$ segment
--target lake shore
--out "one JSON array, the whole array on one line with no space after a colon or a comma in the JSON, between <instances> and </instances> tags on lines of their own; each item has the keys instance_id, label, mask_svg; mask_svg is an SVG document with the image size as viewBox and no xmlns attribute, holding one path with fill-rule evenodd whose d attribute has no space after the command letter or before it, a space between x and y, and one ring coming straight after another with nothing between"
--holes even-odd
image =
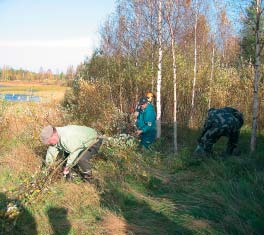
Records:
<instances>
[{"instance_id":1,"label":"lake shore","mask_svg":"<svg viewBox=\"0 0 264 235\"><path fill-rule=\"evenodd\" d=\"M0 94L19 94L39 96L45 100L47 99L50 100L62 100L66 91L70 87L65 86L65 82L57 81L53 80L48 83L44 82L30 81L21 81L17 80L15 81L0 81Z\"/></svg>"}]
</instances>

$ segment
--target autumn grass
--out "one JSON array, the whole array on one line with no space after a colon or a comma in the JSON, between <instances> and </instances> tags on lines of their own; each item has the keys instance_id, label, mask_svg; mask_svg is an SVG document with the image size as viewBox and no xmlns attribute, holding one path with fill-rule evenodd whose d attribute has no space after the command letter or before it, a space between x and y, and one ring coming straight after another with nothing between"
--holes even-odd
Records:
<instances>
[{"instance_id":1,"label":"autumn grass","mask_svg":"<svg viewBox=\"0 0 264 235\"><path fill-rule=\"evenodd\" d=\"M101 198L103 204L111 210L117 213L128 222L127 231L137 234L263 234L264 229L263 224L263 198L264 194L263 187L264 183L263 178L263 170L264 162L262 159L261 154L263 147L260 142L257 152L254 156L249 156L247 152L238 157L222 158L220 154L216 153L213 158L196 159L191 157L192 146L185 146L180 152L178 156L173 159L167 155L158 155L148 152L144 154L145 161L153 168L145 174L138 172L140 176L136 177L129 174L125 175L123 179L122 184L112 181L113 177L106 178L109 189L104 191ZM244 130L241 138L241 142L247 142L250 136L248 132ZM225 143L220 143L215 150L222 151ZM188 138L190 138L190 133L187 134ZM197 136L194 132L192 137ZM247 148L243 145L242 149ZM260 136L259 140L263 141ZM116 174L112 171L112 175Z\"/></svg>"},{"instance_id":2,"label":"autumn grass","mask_svg":"<svg viewBox=\"0 0 264 235\"><path fill-rule=\"evenodd\" d=\"M99 225L108 220L103 220L103 212L108 215L108 218L119 218L109 211L100 208L99 201L99 194L92 185L85 183L80 180L75 180L74 183L65 183L61 177L55 179L51 182L43 184L45 188L40 196L39 188L35 184L39 182L42 183L38 178L41 174L41 168L43 159L47 148L40 143L39 138L39 134L42 127L46 125L51 124L58 126L69 124L65 119L64 111L60 111L59 102L41 103L14 103L2 101L6 103L6 109L1 113L4 120L3 132L1 132L1 144L0 169L1 173L0 180L0 188L1 194L7 200L2 200L0 204L7 206L8 201L18 201L21 211L21 215L16 220L16 225L13 230L13 234L69 234L100 234L105 230ZM3 225L1 220L1 228Z\"/></svg>"},{"instance_id":3,"label":"autumn grass","mask_svg":"<svg viewBox=\"0 0 264 235\"><path fill-rule=\"evenodd\" d=\"M249 158L246 154L238 158L220 159L194 159L188 156L189 152L186 145L179 154L168 166L168 156L148 151L139 154L132 149L128 151L108 146L102 149L102 158L98 158L94 163L95 178L91 184L76 181L72 183L66 183L61 179L52 184L42 200L37 203L26 206L27 210L33 214L38 227L38 234L53 234L55 230L59 234L261 234L263 230L262 223L263 201L263 174L261 170L261 160L256 156ZM29 172L34 169L23 166L24 170ZM242 139L248 139L247 134ZM9 160L11 165L16 164Z\"/></svg>"},{"instance_id":4,"label":"autumn grass","mask_svg":"<svg viewBox=\"0 0 264 235\"><path fill-rule=\"evenodd\" d=\"M215 147L215 155L211 158L193 158L191 154L194 148L199 131L179 127L179 155L172 155L172 127L163 128L165 136L153 146L153 151L139 151L132 145L127 146L119 143L104 144L101 149L100 154L92 161L94 178L90 183L84 182L78 177L71 182L65 182L60 173L52 181L45 184L45 188L42 192L36 191L33 184L40 173L47 148L39 142L39 133L42 127L50 123L60 126L71 123L57 101L49 103L2 103L1 119L0 145L1 149L0 164L0 191L3 199L0 204L9 200L16 200L20 202L21 213L17 219L13 234L39 234L88 235L110 234L114 235L135 234L172 234L200 234L204 235L227 234L239 234L243 235L264 234L263 219L264 198L263 156L264 142L263 137L259 136L258 148L255 154L250 156L248 150L248 144L251 134L246 130L242 130L241 141L242 155L238 157L221 158L221 152L225 149L226 140L221 140ZM27 191L30 195L23 198L18 197L17 189L32 183L32 191Z\"/></svg>"}]
</instances>

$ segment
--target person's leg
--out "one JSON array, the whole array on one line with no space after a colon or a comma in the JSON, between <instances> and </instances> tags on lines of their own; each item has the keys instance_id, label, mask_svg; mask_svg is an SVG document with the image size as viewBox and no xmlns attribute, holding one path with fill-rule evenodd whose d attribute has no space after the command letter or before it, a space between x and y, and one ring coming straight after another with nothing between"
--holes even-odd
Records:
<instances>
[{"instance_id":1,"label":"person's leg","mask_svg":"<svg viewBox=\"0 0 264 235\"><path fill-rule=\"evenodd\" d=\"M215 128L208 129L200 139L200 143L199 144L204 150L207 154L211 154L213 146L223 134L223 130L219 128L213 127Z\"/></svg>"},{"instance_id":2,"label":"person's leg","mask_svg":"<svg viewBox=\"0 0 264 235\"><path fill-rule=\"evenodd\" d=\"M226 150L226 154L231 155L233 153L234 149L236 149L238 145L239 133L239 131L235 131L230 133L228 141Z\"/></svg>"},{"instance_id":3,"label":"person's leg","mask_svg":"<svg viewBox=\"0 0 264 235\"><path fill-rule=\"evenodd\" d=\"M153 142L154 144L156 137L156 132L154 131L149 131L151 132L141 134L141 138L140 145L143 146L148 149Z\"/></svg>"},{"instance_id":4,"label":"person's leg","mask_svg":"<svg viewBox=\"0 0 264 235\"><path fill-rule=\"evenodd\" d=\"M148 148L149 144L150 144L146 139L141 137L140 144L140 148L144 147L147 148Z\"/></svg>"},{"instance_id":5,"label":"person's leg","mask_svg":"<svg viewBox=\"0 0 264 235\"><path fill-rule=\"evenodd\" d=\"M81 173L86 174L90 173L91 171L91 167L89 161L92 157L92 153L91 153L90 149L87 149L85 150L81 153L80 158L77 164L78 168L80 169Z\"/></svg>"},{"instance_id":6,"label":"person's leg","mask_svg":"<svg viewBox=\"0 0 264 235\"><path fill-rule=\"evenodd\" d=\"M93 156L97 153L102 143L102 139L101 139L91 147L90 148L83 151L80 155L79 160L77 164L77 165L81 171L84 175L85 176L90 177L91 175L91 168L90 161Z\"/></svg>"}]
</instances>

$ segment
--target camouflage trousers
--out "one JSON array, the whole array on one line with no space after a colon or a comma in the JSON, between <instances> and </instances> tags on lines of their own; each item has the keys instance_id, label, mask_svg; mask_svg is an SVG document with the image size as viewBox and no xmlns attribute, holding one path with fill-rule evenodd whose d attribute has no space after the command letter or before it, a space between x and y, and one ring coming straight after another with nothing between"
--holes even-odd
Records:
<instances>
[{"instance_id":1,"label":"camouflage trousers","mask_svg":"<svg viewBox=\"0 0 264 235\"><path fill-rule=\"evenodd\" d=\"M226 153L228 154L232 154L233 150L238 146L239 131L233 131L228 129L224 129L215 127L213 128L211 128L205 131L198 141L199 143L207 153L212 153L212 149L214 144L221 138L219 137L226 136L228 139L228 141L226 149Z\"/></svg>"}]
</instances>

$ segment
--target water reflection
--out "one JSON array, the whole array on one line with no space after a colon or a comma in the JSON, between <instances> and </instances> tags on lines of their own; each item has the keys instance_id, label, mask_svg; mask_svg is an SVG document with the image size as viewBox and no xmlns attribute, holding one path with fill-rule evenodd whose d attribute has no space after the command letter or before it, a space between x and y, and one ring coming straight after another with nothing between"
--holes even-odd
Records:
<instances>
[{"instance_id":1,"label":"water reflection","mask_svg":"<svg viewBox=\"0 0 264 235\"><path fill-rule=\"evenodd\" d=\"M42 99L38 96L29 95L21 94L2 94L1 93L0 98L8 101L18 101L23 102L27 101L34 102L40 102L41 100Z\"/></svg>"}]
</instances>

